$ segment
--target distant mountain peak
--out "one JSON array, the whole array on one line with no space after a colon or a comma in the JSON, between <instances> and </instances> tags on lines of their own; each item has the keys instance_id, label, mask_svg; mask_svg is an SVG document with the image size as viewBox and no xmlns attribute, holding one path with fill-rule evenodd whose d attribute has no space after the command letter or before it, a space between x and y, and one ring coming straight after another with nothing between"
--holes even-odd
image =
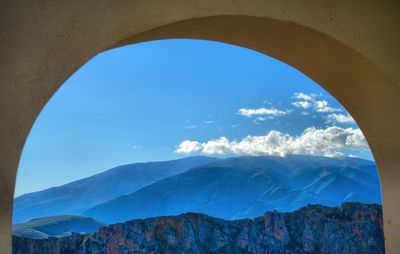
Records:
<instances>
[{"instance_id":1,"label":"distant mountain peak","mask_svg":"<svg viewBox=\"0 0 400 254\"><path fill-rule=\"evenodd\" d=\"M14 223L22 222L37 217L65 214L87 215L106 222L124 221L129 219L163 215L175 215L186 211L200 212L227 219L233 219L253 216L267 210L292 211L307 204L316 203L327 205L336 205L346 201L355 201L377 203L381 203L379 179L375 165L368 160L349 158L330 158L317 156L289 155L285 157L273 156L243 156L227 158L217 158L202 156L196 156L173 160L122 165L93 176L39 192L26 194L15 199L13 214Z\"/></svg>"}]
</instances>

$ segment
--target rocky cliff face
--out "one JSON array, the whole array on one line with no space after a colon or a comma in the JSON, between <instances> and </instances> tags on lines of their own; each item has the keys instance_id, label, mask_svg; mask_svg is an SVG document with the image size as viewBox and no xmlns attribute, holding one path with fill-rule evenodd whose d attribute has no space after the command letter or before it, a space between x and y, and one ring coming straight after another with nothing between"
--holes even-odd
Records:
<instances>
[{"instance_id":1,"label":"rocky cliff face","mask_svg":"<svg viewBox=\"0 0 400 254\"><path fill-rule=\"evenodd\" d=\"M327 207L316 205L311 205L291 213L267 212L264 216L251 219L228 221L207 216L202 214L190 213L177 216L151 218L142 220L135 220L102 228L96 233L88 235L74 234L68 237L43 239L37 240L13 236L13 253L17 254L40 253L161 253L169 254L204 253L295 253L384 253L384 245L382 215L381 206L356 203L345 203L341 206L335 207Z\"/></svg>"}]
</instances>

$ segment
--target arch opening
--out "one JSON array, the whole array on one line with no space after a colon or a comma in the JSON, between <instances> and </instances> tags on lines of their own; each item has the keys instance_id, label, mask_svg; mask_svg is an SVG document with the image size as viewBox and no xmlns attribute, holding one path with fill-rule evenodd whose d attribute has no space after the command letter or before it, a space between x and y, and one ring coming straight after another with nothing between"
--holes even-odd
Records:
<instances>
[{"instance_id":1,"label":"arch opening","mask_svg":"<svg viewBox=\"0 0 400 254\"><path fill-rule=\"evenodd\" d=\"M275 163L279 163L277 164L284 163L282 164L289 163L306 163L303 161L307 160L311 160L314 163L319 165L319 167L323 167L332 166L331 164L335 164L333 168L328 169L333 171L328 173L330 174L331 173L335 175L339 173L339 171L347 170L346 169L346 167L349 167L347 171L353 170L352 166L348 165L353 165L354 167L361 167L370 166L372 166L367 163L368 164L364 164L367 162L361 162L361 164L357 166L355 166L357 164L355 159L347 159L348 161L344 163L339 162L332 159L325 159L318 157L313 158L311 157L301 157L292 156L292 154L302 154L315 155L334 156L332 157L338 156L339 150L342 148L337 147L345 145L347 139L352 140L356 143L361 143L363 142L365 143L361 146L357 145L357 144L353 147L349 146L347 150L351 150L354 148L363 148L368 147L368 146L362 135L361 131L350 128L336 126L334 125L340 123L345 126L349 127L348 124L349 124L354 127L355 122L354 121L348 113L342 108L340 108L341 106L336 107L330 104L331 103L335 104L333 105L338 105L338 103L332 98L329 99L329 103L327 98L328 94L322 90L317 90L309 92L295 92L300 88L296 86L295 90L294 90L290 92L286 92L283 97L280 97L282 100L285 96L288 100L284 103L288 104L284 106L282 105L279 106L284 108L277 108L277 105L268 104L268 102L262 102L256 103L249 108L242 107L241 103L235 104L234 103L234 108L230 108L232 114L233 111L233 115L238 115L246 120L246 118L251 120L250 122L252 126L253 125L265 124L265 121L269 121L274 119L277 118L291 114L295 114L291 112L295 111L298 115L298 117L301 115L303 116L301 117L305 117L309 114L302 114L306 112L309 113L308 111L314 112L315 114L319 114L320 119L318 120L323 120L324 122L323 124L321 123L319 124L325 126L325 129L318 127L313 127L303 131L304 132L299 134L295 134L294 133L293 130L288 131L294 134L284 133L275 130L271 130L271 127L269 127L269 132L267 132L264 136L260 134L260 132L254 132L254 130L253 129L253 133L247 133L245 136L242 132L241 138L242 136L242 140L238 140L237 136L233 136L232 140L229 140L225 137L220 136L222 137L217 138L216 134L209 136L207 141L207 138L203 137L203 142L200 142L196 140L184 140L182 136L180 142L176 143L177 147L174 152L180 154L192 154L192 153L196 154L196 152L205 155L222 155L231 156L238 156L242 155L253 156L263 156L261 155L273 156L271 157L261 158L257 158L255 157L251 159L250 158L246 158L246 160L263 160L261 161L254 161L248 165L252 165L252 163L256 163L258 165L255 167L261 167L262 164ZM185 210L180 211L179 208L177 211L173 210L168 210L165 214L155 214L149 213L149 211L148 210L146 215L146 213L140 214L135 215L140 217L134 217L130 218L122 216L123 217L114 218L106 217L109 215L106 215L102 214L97 211L93 212L94 211L89 211L89 214L83 214L88 215L95 216L95 218L107 223L112 223L119 222L130 219L141 218L140 216L144 217L148 217L164 215L172 213L174 213L173 211L176 213L186 212L190 212L190 210L187 211ZM254 208L254 212L249 214L247 212L247 214L242 211L236 210L238 211L232 211L234 212L229 215L225 214L218 214L220 213L213 211L210 210L212 216L222 217L224 219L235 219L239 218L252 217L257 215L257 213L258 213L262 214L258 208L258 210ZM232 83L222 85L224 89L216 92L217 95L221 93L221 91L225 91L231 87L233 91L234 90L239 89L241 93L237 94L234 94L236 97L240 95L249 97L247 101L248 104L252 101L259 100L257 101L262 101L262 98L254 98L256 94L246 94L244 88L244 87L242 87L238 84L232 85ZM268 210L272 210L278 209L282 211L292 211L296 209L301 207L301 205L304 205L309 203L316 202L317 199L313 199L312 202L310 198L310 200L307 200L297 201L297 206L295 206L288 208L283 205L285 204L279 204L281 205L276 204L272 207ZM308 85L311 85L318 86L317 84L310 80L309 80L302 74L299 75L299 72L290 67L285 67L290 70L287 74L291 77L290 75L293 75L291 76L296 77L300 80L292 80L292 82L299 82L308 83ZM114 96L112 89L110 91L106 90L101 86L109 86L109 84L101 84L96 86L98 87L96 88L100 88L100 90L104 90L105 91L101 91L100 97L103 96L103 99L102 101L106 101L107 98L110 98ZM314 184L315 178L318 178L318 175L315 175L310 178L309 176L308 182L304 182L302 188L299 184L300 180L299 179L295 180L291 179L290 181L295 182L300 186L291 186L291 188L296 187L301 189L306 186ZM81 68L82 69L77 72L81 72L85 71L86 73L90 73L91 76L96 75L95 71L98 71L96 66L90 65L90 61L88 64ZM169 89L160 89L164 91L162 91L163 96L167 98L170 93L175 93L180 89L173 88L174 84L170 83L169 84L167 80L163 80L163 82L167 82ZM89 79L78 79L73 76L68 80L66 85L70 86L71 89L73 85L77 83L82 83L86 82L91 83L93 82ZM260 72L261 68L255 69L258 70L254 72L250 72L251 68L249 67L245 70L250 73L247 76L238 74L233 79L232 77L228 78L228 81L231 82L238 80L240 76L244 76L244 77L248 78L252 76L255 76L256 72ZM32 206L27 205L29 209L24 209L29 212L29 216L38 217L45 215L60 215L56 213L61 211L54 211L53 210L54 214L39 214L35 214L35 208ZM21 222L28 219L32 219L31 218L23 217L23 215L21 215L21 210L24 210L19 207L13 209L15 210L13 211L17 212L16 218L17 216L16 222ZM75 96L71 93L70 98L70 104L73 98L73 100L74 104L78 104L78 106L80 105L82 100L84 100L85 97L80 98L76 95L79 93L75 93ZM70 204L64 200L61 199L64 211L62 212L65 213L71 214L75 213L79 213L75 210L69 210L65 211L65 206L69 207ZM109 200L101 200L102 202L94 204L95 203L90 203L94 200L86 200L83 202L85 202L92 205L92 208L103 205L101 203L103 202L106 203L111 200L113 199L109 197L108 196ZM317 143L323 142L324 138L325 139L329 140L327 141L329 142L321 146L327 146L332 145L332 148L328 148L324 147L320 150L317 149L319 148L314 148L319 144ZM257 58L256 62L257 61L259 61L258 58L268 58L270 62L276 62L275 60L271 59L264 55L252 52L254 56L253 58ZM183 127L187 129L193 129L198 127L190 120L186 120L185 124L189 126L187 126ZM234 73L241 69L244 69L244 65L238 67L232 69L237 70L235 71L229 70L231 71L227 74L223 74L222 76L227 77L230 75L235 75ZM203 80L202 79L203 85L198 86L206 90L206 94L210 95L213 91L209 88L203 84L208 80ZM351 199L355 197L353 197L347 196L350 192L340 198L346 198L341 201L360 201L362 200L357 200L357 196L355 199ZM279 85L275 84L271 85L271 84L266 85L266 86L275 87L284 86L283 82L290 82L290 80L286 79L283 80L285 81L275 81L282 85ZM220 95L214 98L218 101L218 97L222 101L221 105L228 104L228 105L233 104L228 100L227 99L228 103L223 99L222 100ZM287 156L291 158L287 159L291 162L277 162L275 161L279 161L278 157L287 157ZM221 114L221 112L216 112L218 107L212 106L211 111L207 113L208 115L211 113L217 114ZM376 190L375 188L375 191L380 189L378 175L377 176L376 171L375 169L375 173L373 173L374 168L373 170L367 174L372 173L376 175L377 185L378 185ZM140 94L140 96L135 98L138 100L138 98L142 96L146 97L147 99L152 98L147 98L146 93L140 93L144 91L137 90L139 91L134 91L134 93ZM338 205L337 200L333 200L328 202L322 203L325 205ZM374 191L370 192L371 190L366 190L359 192L358 195L364 194L366 194L361 192L367 192L369 193L369 197L373 196L374 195ZM241 61L246 60L248 60L239 54L236 55L235 56L234 54L232 59L230 59L230 63L232 63L232 60L235 60L235 57L241 57ZM78 117L81 119L85 119L91 115L101 115L101 113L99 114L95 113L95 114L91 113L93 114L83 115ZM157 88L157 86L152 86L150 83L146 85L150 86L149 91L155 91ZM197 88L194 93L197 96L201 96L203 91L201 91ZM323 181L335 181L336 177L332 175L328 177L330 179L326 179ZM148 68L148 66L154 65L154 61L149 63L151 64L144 63L144 67L142 66L141 68ZM273 147L274 143L277 139L281 139L282 143L278 144L278 146ZM17 205L25 202L27 201L20 201L24 197L19 197L19 201L18 202L16 202ZM112 73L114 72L113 76L121 76L121 73L119 73L115 74L115 70L111 70L111 74ZM257 87L259 86L256 85L252 86L245 87L246 89L250 88L251 89L259 88ZM88 92L87 92L83 90L80 92L86 92L86 95L94 92L94 90L87 89L90 91ZM180 108L180 109L184 106L182 105L174 105L176 106L171 108L176 109ZM102 58L104 55L112 55L108 52L98 56L98 58ZM333 136L342 136L346 139L339 140ZM143 148L141 144L138 145L134 144L135 148L141 149ZM238 169L233 166L237 164L235 163L234 162L231 166L231 170L236 170ZM43 207L39 207L38 211L42 212L46 212L46 209L43 209ZM206 73L210 75L211 68L206 70L207 71L203 71L203 74ZM193 103L195 97L192 97L186 102ZM56 96L51 100L57 101L57 98L60 102L60 96ZM66 192L60 189L59 191L56 187L56 192L62 192L64 196ZM272 83L274 82L263 80L262 81L258 80L258 82L263 83L261 82ZM32 201L33 198L32 195L28 195L28 200ZM149 105L141 105L141 108L145 108L144 109L149 107ZM82 111L82 108L77 107L77 109L75 109L75 115L77 112L76 110ZM139 57L140 52L137 51L133 54ZM214 54L216 52L221 53L218 49L218 48L213 50ZM163 127L168 128L169 128L167 124L164 121L163 126ZM42 145L44 140L43 138L44 137L40 138L40 144ZM135 70L134 74L137 75L141 72L137 70ZM326 188L321 186L319 187L314 187L315 191L320 188ZM160 117L160 115L164 115L162 113L158 112L156 117ZM282 63L273 63L280 66L285 65ZM293 174L289 172L294 169L285 169L288 170L287 174ZM163 56L167 59L171 59L171 55L169 56ZM65 96L61 101L68 101L68 97L66 100ZM319 138L316 143L312 143L312 140L318 139ZM329 190L325 195L326 196L332 195L332 193L329 194ZM236 217L235 218L234 214L240 214L242 212L241 217L236 215ZM321 174L321 177L327 177L326 172L325 172L323 176ZM283 192L288 192L296 190L297 189L292 189L294 190L287 190ZM168 65L164 63L164 67L160 67L163 68L167 68ZM269 209L267 207L262 207L261 209L267 210ZM176 83L183 82L178 80L174 79ZM353 173L357 172L360 173L360 170L356 169ZM350 175L346 176L343 175L342 177L348 178L347 177L351 178ZM96 80L96 81L92 83L102 83L98 80ZM243 160L243 158L235 158L235 160ZM224 164L229 163L229 158L227 163L225 159L223 163ZM268 172L272 174L278 174L278 172ZM99 196L95 196L95 200L99 200ZM290 197L286 202L294 202L294 200L290 201ZM244 81L248 82L250 81L248 80L243 80L242 78L241 82L245 82ZM152 74L155 76L163 76L159 74L157 74ZM166 103L162 103L162 99L159 103L165 105L166 107ZM202 110L205 105L205 104L198 107L200 107ZM378 193L379 197L377 200L379 199L378 204L380 201L380 193ZM167 207L167 205L163 203L162 207ZM152 50L157 51L158 49L157 48L153 48ZM267 67L262 70L269 71ZM119 132L123 132L125 131L121 128ZM262 144L259 143L260 140L264 140ZM204 65L205 60L200 60ZM166 100L171 102L174 100L169 99ZM41 204L43 204L43 200L39 200ZM121 49L115 49L117 50L112 50L114 51L123 50ZM325 161L322 163L316 161L320 161L318 160ZM302 166L305 167L310 167L311 163L309 166L307 163L307 166ZM200 210L200 212L208 213L205 211ZM192 47L191 50L196 49L196 47ZM120 80L116 79L116 82L121 82ZM58 131L61 133L65 133L65 131ZM249 162L241 161L241 163L247 163ZM134 83L137 85L137 82L133 82L131 81L129 82ZM202 99L206 99L206 96L203 96ZM345 155L351 155L346 150L347 154ZM118 61L123 63L123 59ZM168 69L166 72L170 72L172 71ZM187 94L183 93L182 95L183 97ZM97 125L92 123L91 126L94 126ZM118 184L120 183L114 183L112 182L113 185ZM51 196L51 194L46 194L46 196ZM212 46L213 44L209 42L206 43L208 43ZM273 64L269 67L274 68ZM151 126L148 126L144 128L147 129ZM370 203L375 203L377 202L372 202L369 199ZM156 95L155 98L161 98ZM272 99L268 97L263 99ZM103 155L100 155L100 157L104 157L104 153ZM324 183L319 183L320 185L324 185ZM111 83L108 79L106 82ZM35 123L40 126L40 121L39 123ZM164 43L168 43L168 41L164 41ZM229 52L225 54L229 56ZM197 78L201 75L197 74ZM79 142L83 142L84 138ZM106 180L108 181L111 179L107 178ZM79 208L80 210L84 210L83 208ZM140 45L136 45L134 46L139 47ZM155 78L159 81L160 83L160 79ZM116 111L112 114L116 114L117 111ZM148 112L143 115L146 115L150 112ZM119 122L117 121L109 121L112 122ZM71 137L66 139L71 140ZM272 147L272 150L267 148ZM241 198L237 197L238 201ZM117 210L119 210L114 208L113 211ZM196 89L196 85L195 84L194 89ZM51 104L53 105L56 103L54 102ZM114 60L114 64L110 64L113 65L116 63ZM185 92L188 93L189 89ZM268 92L267 89L264 93ZM118 95L122 98L121 94ZM173 52L174 55L177 52ZM171 88L172 92L167 90L170 90ZM132 94L132 91L128 92ZM196 112L196 110L195 110L191 112ZM50 133L46 133L47 136ZM323 135L320 138L319 135ZM74 150L80 150L75 148ZM191 161L194 158L190 158ZM199 158L195 159L199 161ZM208 161L211 158L207 158ZM353 194L358 191L353 192L352 196ZM114 198L118 200L118 197ZM73 201L76 201L75 197ZM55 209L53 206L51 209ZM86 210L91 210L91 208L90 208ZM158 42L156 41L157 42L153 42L153 44ZM146 43L142 44L141 45L145 45ZM179 44L177 47L180 48ZM207 120L210 121L215 121L213 120ZM138 209L132 209L135 210L140 210ZM268 91L270 93L273 91ZM99 107L100 104L96 106ZM196 146L191 146L194 144ZM303 168L302 170L307 170ZM251 80L250 80L251 83L253 81ZM211 96L210 100L213 97ZM231 96L226 96L229 97L233 97ZM329 125L333 125L334 126L329 126ZM245 49L241 49L242 51ZM213 75L211 72L211 76ZM123 82L127 83L127 81ZM178 88L182 89L182 87ZM106 108L102 108L103 110ZM206 117L205 115L202 117ZM64 124L68 122L68 121L64 123ZM267 128L265 126L263 128ZM258 133L258 135L254 134ZM256 173L255 171L252 173ZM215 177L216 179L219 177ZM270 186L268 187L272 187L274 186ZM314 193L315 195L316 197L316 193ZM200 56L201 54L197 55ZM215 90L215 87L211 87L214 88ZM321 165L317 164L320 163ZM266 182L263 183L267 184ZM268 198L272 198L272 195L271 197ZM257 67L256 64L255 67ZM138 66L135 67L138 68ZM149 78L148 75L147 78ZM342 142L345 141L345 143ZM206 162L209 163L209 161ZM107 176L110 177L110 175ZM121 195L121 193L118 194ZM179 55L178 58L179 60ZM222 57L217 57L220 58ZM226 61L225 64L227 63ZM250 64L252 63L247 63ZM172 73L174 72L173 70ZM258 85L261 86L263 85ZM188 114L191 115L193 114ZM327 122L330 121L332 122ZM276 121L275 124L277 123ZM64 127L66 126L61 126ZM195 126L197 127L192 127ZM91 142L86 142L89 143ZM306 143L309 142L311 143ZM261 145L261 150L260 148ZM221 149L222 146L222 151ZM241 183L236 183L239 184ZM127 193L130 194L132 193ZM52 199L54 198L53 196Z\"/></svg>"}]
</instances>

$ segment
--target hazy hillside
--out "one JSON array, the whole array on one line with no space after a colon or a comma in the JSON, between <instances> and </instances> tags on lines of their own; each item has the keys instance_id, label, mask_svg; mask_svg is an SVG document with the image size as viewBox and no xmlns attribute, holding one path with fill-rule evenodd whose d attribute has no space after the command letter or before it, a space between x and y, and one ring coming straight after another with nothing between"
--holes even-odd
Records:
<instances>
[{"instance_id":1,"label":"hazy hillside","mask_svg":"<svg viewBox=\"0 0 400 254\"><path fill-rule=\"evenodd\" d=\"M161 180L148 186L142 188L131 194L120 197L90 209L83 214L108 223L120 222L132 219L152 216L175 215L185 212L199 212L220 218L230 219L254 217L267 210L292 211L309 204L338 205L345 201L358 201L368 203L381 203L380 195L379 178L372 162L360 159L348 158L331 158L307 156L298 156L276 157L267 156L253 157L248 156L220 160Z\"/></svg>"},{"instance_id":2,"label":"hazy hillside","mask_svg":"<svg viewBox=\"0 0 400 254\"><path fill-rule=\"evenodd\" d=\"M65 214L80 214L84 211L94 206L126 194L131 193L144 186L148 185L166 177L184 172L188 169L215 161L217 159L199 156L176 160L158 162L140 163L129 164L116 167L99 174L63 185L58 187L50 188L42 191L26 194L16 198L14 202L13 217L13 223L19 223L34 218L46 216Z\"/></svg>"},{"instance_id":3,"label":"hazy hillside","mask_svg":"<svg viewBox=\"0 0 400 254\"><path fill-rule=\"evenodd\" d=\"M73 232L80 233L91 233L97 231L101 227L107 225L90 218L80 216L70 215L59 216L45 217L34 219L24 223L18 224L13 225L13 234L23 237L38 239L42 238L46 238L50 236L57 236L57 237L69 235Z\"/></svg>"}]
</instances>

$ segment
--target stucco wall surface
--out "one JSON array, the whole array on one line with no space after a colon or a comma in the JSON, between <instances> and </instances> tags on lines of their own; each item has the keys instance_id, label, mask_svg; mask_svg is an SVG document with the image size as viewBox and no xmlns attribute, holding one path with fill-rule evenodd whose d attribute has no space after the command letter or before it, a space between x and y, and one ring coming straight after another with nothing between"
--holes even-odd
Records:
<instances>
[{"instance_id":1,"label":"stucco wall surface","mask_svg":"<svg viewBox=\"0 0 400 254\"><path fill-rule=\"evenodd\" d=\"M24 143L34 121L48 100L69 76L96 54L111 48L137 42L167 38L192 38L213 40L235 44L262 52L290 64L312 78L339 100L354 117L369 142L379 169L382 187L386 253L397 253L400 249L400 52L400 1L392 0L231 0L79 0L64 1L60 0L2 0L0 6L0 253L11 253L11 219L15 178L19 160Z\"/></svg>"}]
</instances>

